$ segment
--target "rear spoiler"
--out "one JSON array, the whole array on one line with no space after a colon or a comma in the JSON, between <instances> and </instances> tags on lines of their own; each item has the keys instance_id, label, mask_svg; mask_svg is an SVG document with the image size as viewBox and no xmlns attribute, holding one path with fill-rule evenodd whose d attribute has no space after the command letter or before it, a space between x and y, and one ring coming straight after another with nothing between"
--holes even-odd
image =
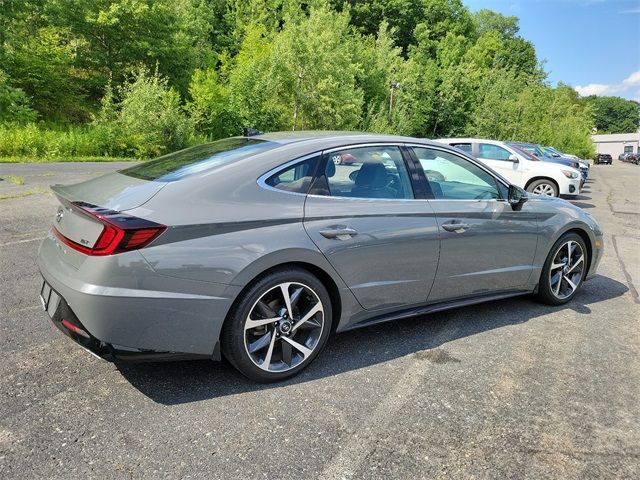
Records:
<instances>
[{"instance_id":1,"label":"rear spoiler","mask_svg":"<svg viewBox=\"0 0 640 480\"><path fill-rule=\"evenodd\" d=\"M69 190L68 186L63 185L59 184L51 185L50 184L50 188L59 199L64 202L70 203L76 200Z\"/></svg>"}]
</instances>

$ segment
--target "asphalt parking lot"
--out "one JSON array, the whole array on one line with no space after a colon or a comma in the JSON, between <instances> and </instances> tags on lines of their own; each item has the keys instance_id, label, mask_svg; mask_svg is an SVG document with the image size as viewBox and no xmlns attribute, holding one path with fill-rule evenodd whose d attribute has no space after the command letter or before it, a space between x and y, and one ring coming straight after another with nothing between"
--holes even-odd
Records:
<instances>
[{"instance_id":1,"label":"asphalt parking lot","mask_svg":"<svg viewBox=\"0 0 640 480\"><path fill-rule=\"evenodd\" d=\"M119 164L0 165L0 258L0 478L343 478L640 478L640 231L639 166L614 161L614 166L595 165L583 194L573 202L593 214L605 229L605 253L597 277L586 283L574 301L562 308L541 306L526 296L367 328L335 336L318 359L298 377L278 385L257 385L241 377L228 364L204 361L161 364L116 365L93 358L53 328L38 301L39 276L35 262L39 241L46 233L54 215L56 200L47 190L47 184L73 182L118 168ZM10 174L23 178L23 186L9 182Z\"/></svg>"}]
</instances>

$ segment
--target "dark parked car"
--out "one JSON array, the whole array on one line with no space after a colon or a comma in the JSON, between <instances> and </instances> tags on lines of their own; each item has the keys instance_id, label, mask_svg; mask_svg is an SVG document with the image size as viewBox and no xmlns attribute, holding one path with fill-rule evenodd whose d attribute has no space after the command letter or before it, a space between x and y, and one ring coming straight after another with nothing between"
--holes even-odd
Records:
<instances>
[{"instance_id":1,"label":"dark parked car","mask_svg":"<svg viewBox=\"0 0 640 480\"><path fill-rule=\"evenodd\" d=\"M640 164L640 154L638 154L630 153L629 155L628 153L624 161L630 163L636 164L636 165Z\"/></svg>"},{"instance_id":2,"label":"dark parked car","mask_svg":"<svg viewBox=\"0 0 640 480\"><path fill-rule=\"evenodd\" d=\"M607 164L611 165L612 163L612 156L609 154L602 154L600 153L595 156L594 163L597 164Z\"/></svg>"},{"instance_id":3,"label":"dark parked car","mask_svg":"<svg viewBox=\"0 0 640 480\"><path fill-rule=\"evenodd\" d=\"M43 278L39 295L55 326L83 347L106 359L226 358L247 377L264 382L283 380L304 369L320 352L332 333L496 299L534 293L544 304L561 305L573 299L584 281L594 276L603 251L603 232L593 216L561 198L527 194L479 161L454 148L421 139L383 135L289 132L225 139L197 146L75 185L52 187L60 203L50 232L39 247L38 264ZM350 155L362 162L358 168L333 161L337 155ZM354 344L351 355L368 355L366 349ZM466 311L473 323L473 310Z\"/></svg>"}]
</instances>

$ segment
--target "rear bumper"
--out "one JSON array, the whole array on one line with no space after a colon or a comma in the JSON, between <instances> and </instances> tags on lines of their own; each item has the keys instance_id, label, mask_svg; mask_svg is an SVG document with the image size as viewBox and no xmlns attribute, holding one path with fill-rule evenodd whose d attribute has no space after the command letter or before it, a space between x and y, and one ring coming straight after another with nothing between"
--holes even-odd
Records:
<instances>
[{"instance_id":1,"label":"rear bumper","mask_svg":"<svg viewBox=\"0 0 640 480\"><path fill-rule=\"evenodd\" d=\"M51 319L52 323L64 334L80 346L95 356L107 361L117 362L121 361L132 362L147 362L170 361L201 359L209 359L220 360L219 345L217 345L212 355L203 355L164 351L158 351L130 348L104 342L90 334L87 329L77 317L64 298L60 297Z\"/></svg>"},{"instance_id":2,"label":"rear bumper","mask_svg":"<svg viewBox=\"0 0 640 480\"><path fill-rule=\"evenodd\" d=\"M146 263L138 252L106 257L89 257L78 269L68 265L57 251L61 246L48 236L42 243L38 257L38 266L45 281L60 298L60 306L54 310L47 310L55 325L76 342L102 358L111 359L137 359L160 360L164 357L175 359L180 357L199 358L215 358L222 324L239 288L217 284L178 279L156 274ZM67 320L88 334L88 339L62 326L63 315L68 315Z\"/></svg>"}]
</instances>

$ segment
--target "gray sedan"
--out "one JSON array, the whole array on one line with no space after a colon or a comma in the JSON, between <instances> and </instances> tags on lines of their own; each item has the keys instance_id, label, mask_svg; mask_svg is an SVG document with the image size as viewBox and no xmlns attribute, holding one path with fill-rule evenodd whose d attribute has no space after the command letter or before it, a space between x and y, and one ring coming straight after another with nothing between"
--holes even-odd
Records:
<instances>
[{"instance_id":1,"label":"gray sedan","mask_svg":"<svg viewBox=\"0 0 640 480\"><path fill-rule=\"evenodd\" d=\"M583 282L594 275L603 250L602 230L589 214L561 199L528 195L473 158L448 146L420 139L366 134L299 132L230 138L191 148L75 185L52 187L60 202L50 233L40 247L38 262L43 278L40 295L45 310L60 330L98 357L113 360L151 360L189 358L228 359L242 374L261 382L278 381L298 373L319 354L331 334L377 323L496 299L533 293L546 304L560 305L574 298Z\"/></svg>"}]
</instances>

